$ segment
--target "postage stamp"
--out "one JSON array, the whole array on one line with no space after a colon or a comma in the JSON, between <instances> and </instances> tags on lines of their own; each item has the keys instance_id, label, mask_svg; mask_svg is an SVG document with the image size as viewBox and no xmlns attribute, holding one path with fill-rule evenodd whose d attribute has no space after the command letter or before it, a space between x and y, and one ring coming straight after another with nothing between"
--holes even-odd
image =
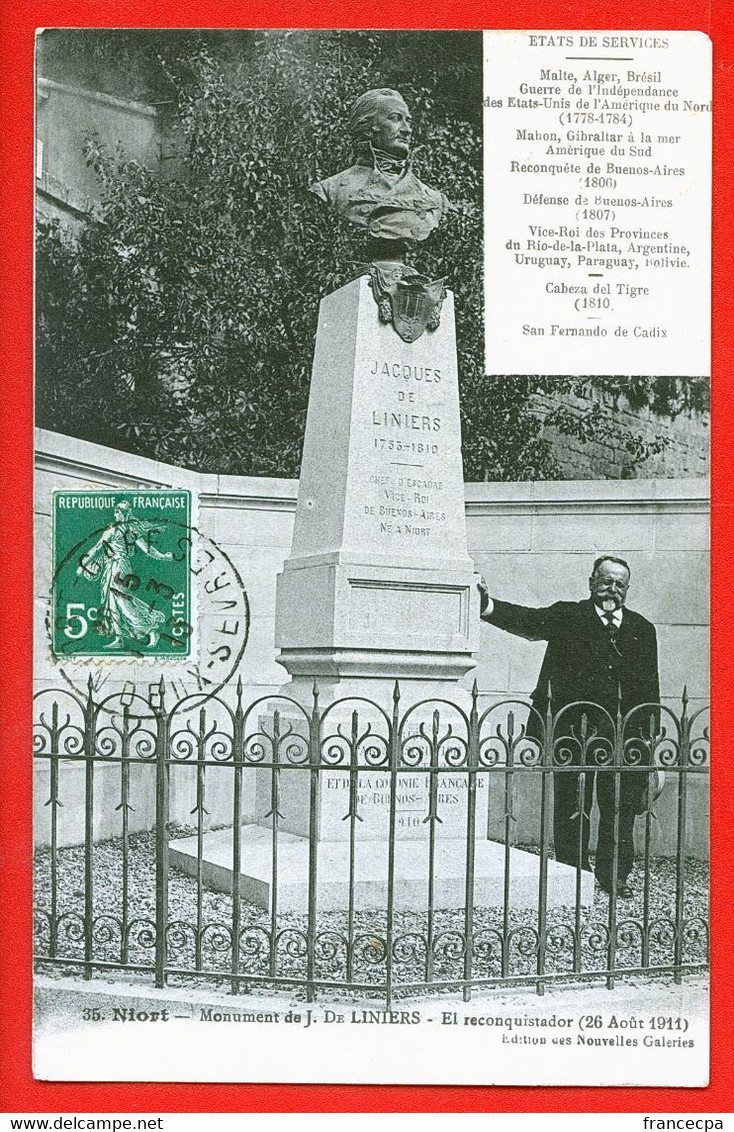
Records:
<instances>
[{"instance_id":1,"label":"postage stamp","mask_svg":"<svg viewBox=\"0 0 734 1132\"><path fill-rule=\"evenodd\" d=\"M705 1086L708 1072L708 493L710 44L689 32L587 32L251 31L172 37L166 49L186 76L164 116L156 111L171 68L150 83L150 114L140 113L142 83L167 36L45 29L39 50L39 290L34 787L35 1074L46 1080L108 1080ZM181 152L125 195L91 178L88 137L115 138L121 118L128 170L152 148ZM105 219L66 217L79 246L55 226L58 212L93 191ZM83 316L58 326L56 296L66 319L67 256L78 275ZM156 389L169 409L170 430L145 430ZM394 305L374 301L385 263L395 268ZM448 279L441 319L425 315L434 285ZM82 356L91 397L79 398L79 371L65 356ZM104 286L120 310L88 305ZM406 333L412 310L423 333Z\"/></svg>"},{"instance_id":2,"label":"postage stamp","mask_svg":"<svg viewBox=\"0 0 734 1132\"><path fill-rule=\"evenodd\" d=\"M190 653L193 624L191 609L191 541L187 534L190 525L191 497L188 490L161 490L153 491L59 491L54 494L52 650L56 656L187 658Z\"/></svg>"}]
</instances>

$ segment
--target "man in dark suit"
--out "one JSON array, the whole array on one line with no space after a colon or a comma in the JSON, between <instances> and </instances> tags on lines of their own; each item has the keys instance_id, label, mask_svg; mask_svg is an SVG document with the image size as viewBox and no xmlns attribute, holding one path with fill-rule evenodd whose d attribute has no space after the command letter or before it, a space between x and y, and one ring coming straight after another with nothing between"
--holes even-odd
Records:
<instances>
[{"instance_id":1,"label":"man in dark suit","mask_svg":"<svg viewBox=\"0 0 734 1132\"><path fill-rule=\"evenodd\" d=\"M595 767L596 751L610 744L617 712L620 695L622 716L635 707L660 701L656 634L653 624L625 606L630 580L630 566L620 558L605 555L595 561L589 581L590 599L578 602L558 602L546 608L530 608L491 599L483 581L479 584L482 619L508 632L532 640L549 641L531 703L545 720L550 684L553 714L578 701L587 701L586 706L565 710L558 721L556 735L579 737L584 714L588 733L595 732L598 742L591 741L584 755L576 743L560 744L573 751L573 764ZM595 869L599 886L609 894L613 880L614 840L615 778L619 777L619 801L617 895L626 898L634 895L627 882L633 863L634 816L643 808L648 772L623 771L617 776L611 769L586 770L583 800L580 796L580 772L558 770L554 775L554 840L556 860L588 869L589 820L595 779L600 817ZM649 740L651 720L656 725L659 714L652 709L635 713L624 733L625 739L639 738L632 745L641 764L649 763ZM542 729L539 719L531 713L527 734L538 738ZM589 708L588 703L605 710Z\"/></svg>"}]
</instances>

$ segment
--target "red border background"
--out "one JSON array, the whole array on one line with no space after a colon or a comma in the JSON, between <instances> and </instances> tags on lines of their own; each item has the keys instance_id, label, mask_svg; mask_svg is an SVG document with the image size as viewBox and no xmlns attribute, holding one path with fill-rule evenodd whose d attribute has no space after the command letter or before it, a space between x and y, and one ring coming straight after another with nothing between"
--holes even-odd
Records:
<instances>
[{"instance_id":1,"label":"red border background","mask_svg":"<svg viewBox=\"0 0 734 1132\"><path fill-rule=\"evenodd\" d=\"M710 1086L704 1089L652 1088L572 1088L140 1084L44 1083L31 1076L31 804L30 715L32 615L32 354L33 78L34 29L46 26L375 27L375 8L372 0L352 0L349 8L324 0L273 0L268 4L226 4L218 0L131 0L124 2L15 0L0 11L0 221L4 229L0 252L1 436L0 479L0 639L2 643L0 799L0 1111L9 1112L489 1112L731 1112L733 1048L730 1012L734 1005L734 936L729 896L732 877L731 798L734 794L734 761L720 742L712 769L712 1045ZM730 0L566 0L448 0L428 7L413 0L396 0L380 9L379 27L702 30L712 37L714 51L713 371L714 381L712 508L713 575L712 604L713 728L722 735L732 700L728 661L734 643L727 551L734 539L731 436L734 429L734 401L727 388L732 329L731 279L734 256L732 169L734 154L734 3Z\"/></svg>"}]
</instances>

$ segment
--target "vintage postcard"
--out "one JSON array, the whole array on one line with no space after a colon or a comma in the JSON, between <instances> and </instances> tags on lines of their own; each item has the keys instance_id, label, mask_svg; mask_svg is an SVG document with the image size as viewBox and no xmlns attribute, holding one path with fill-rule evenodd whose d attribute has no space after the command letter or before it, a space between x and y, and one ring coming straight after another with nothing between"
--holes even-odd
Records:
<instances>
[{"instance_id":1,"label":"vintage postcard","mask_svg":"<svg viewBox=\"0 0 734 1132\"><path fill-rule=\"evenodd\" d=\"M36 616L34 726L34 1074L42 1080L705 1086L709 1072L708 951L708 586L712 45L700 32L44 29L36 44Z\"/></svg>"}]
</instances>

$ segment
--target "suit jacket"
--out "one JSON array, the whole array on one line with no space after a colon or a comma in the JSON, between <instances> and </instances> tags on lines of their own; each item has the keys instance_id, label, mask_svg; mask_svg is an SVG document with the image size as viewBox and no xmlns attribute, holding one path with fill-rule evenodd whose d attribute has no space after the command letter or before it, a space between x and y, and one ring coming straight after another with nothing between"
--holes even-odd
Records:
<instances>
[{"instance_id":1,"label":"suit jacket","mask_svg":"<svg viewBox=\"0 0 734 1132\"><path fill-rule=\"evenodd\" d=\"M495 600L493 612L483 619L508 632L532 640L547 640L548 644L536 686L531 697L533 704L544 719L547 708L549 683L551 687L553 714L574 701L589 701L601 705L615 720L620 689L622 715L640 704L659 702L659 683L656 634L654 626L641 615L625 607L621 624L613 644L591 600L577 602L558 602L546 608L531 608ZM658 720L659 712L640 712L633 719L626 734L649 734L650 719ZM578 725L582 709L567 714L566 723ZM539 735L538 721L531 716L528 733ZM610 729L602 723L602 715L592 721L606 732ZM587 711L590 721L594 714Z\"/></svg>"}]
</instances>

